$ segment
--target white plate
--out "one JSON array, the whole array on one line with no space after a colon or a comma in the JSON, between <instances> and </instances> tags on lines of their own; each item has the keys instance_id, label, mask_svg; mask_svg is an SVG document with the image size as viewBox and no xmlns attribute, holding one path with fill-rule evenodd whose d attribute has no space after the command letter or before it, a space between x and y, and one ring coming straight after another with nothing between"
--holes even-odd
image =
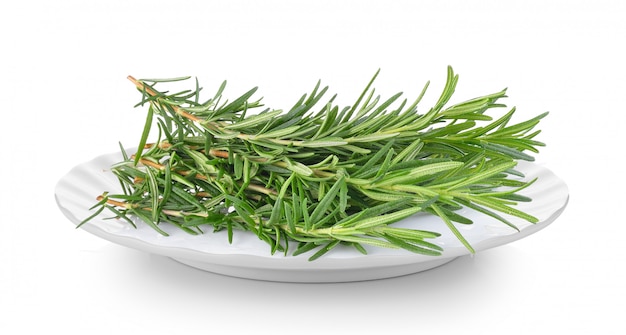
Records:
<instances>
[{"instance_id":1,"label":"white plate","mask_svg":"<svg viewBox=\"0 0 626 335\"><path fill-rule=\"evenodd\" d=\"M147 252L166 256L185 264L201 269L221 274L252 279L292 282L341 282L380 279L409 274L437 267L469 253L438 217L425 214L412 217L397 223L398 226L409 226L441 233L440 237L431 241L445 248L442 256L425 256L402 250L368 247L368 254L364 255L351 248L336 248L315 261L307 261L312 252L297 256L285 255L280 252L271 256L269 246L251 233L236 231L231 245L227 240L226 232L209 233L193 236L174 227L163 224L161 228L169 233L168 237L163 236L144 224L139 224L137 230L124 222L108 218L113 215L106 210L100 215L80 228L115 243ZM534 163L520 162L517 169L523 172L528 180L538 177L538 181L521 193L532 198L532 202L519 204L518 208L537 217L540 221L534 225L511 216L510 221L517 225L521 232L508 227L496 220L469 209L463 209L461 213L474 221L473 225L457 225L461 232L477 252L514 241L543 229L560 215L568 203L568 189L565 183L549 170ZM117 179L108 168L122 159L120 152L100 156L74 168L58 182L55 191L56 200L61 211L76 225L91 214L89 208L95 204L97 196L106 191L114 193L121 189Z\"/></svg>"}]
</instances>

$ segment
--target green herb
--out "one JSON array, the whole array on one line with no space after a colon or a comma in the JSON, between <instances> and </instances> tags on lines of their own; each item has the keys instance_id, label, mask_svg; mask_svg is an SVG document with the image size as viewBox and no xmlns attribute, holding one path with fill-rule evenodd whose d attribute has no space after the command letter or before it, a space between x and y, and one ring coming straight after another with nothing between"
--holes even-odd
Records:
<instances>
[{"instance_id":1,"label":"green herb","mask_svg":"<svg viewBox=\"0 0 626 335\"><path fill-rule=\"evenodd\" d=\"M239 231L253 233L269 244L271 253L292 251L293 256L317 249L310 259L314 260L338 245L350 245L365 253L365 245L388 248L400 248L425 255L441 255L442 248L432 242L440 233L421 230L417 219L414 228L394 227L393 223L419 213L435 214L471 252L475 252L457 228L456 224L472 224L457 210L463 207L471 208L517 229L502 213L535 222L536 218L515 208L518 202L532 200L517 193L532 183L513 178L521 174L514 170L518 160L533 160L532 156L543 143L533 140L540 132L533 129L547 113L516 124L510 124L515 108L495 119L488 114L493 108L506 107L498 101L505 96L505 90L448 106L459 79L449 67L447 81L438 102L423 114L417 107L428 86L411 103L397 94L385 100L375 95L372 86L377 72L353 105L341 108L334 103L334 98L321 102L328 88L316 85L311 93L303 96L287 111L267 109L251 113L263 105L254 98L256 87L229 103L222 96L226 82L208 100L200 100L201 89L196 79L195 89L172 93L156 90L157 83L190 79L139 80L129 77L142 95L140 106L148 105L148 114L137 151L112 167L122 186L123 194L104 193L98 197L97 213L84 220L79 226L90 220L105 208L132 224L131 217L139 218L163 235L168 235L158 227L163 224L172 224L191 234L201 234L206 230L227 231L229 240ZM158 140L152 144L147 142L153 123L158 126Z\"/></svg>"}]
</instances>

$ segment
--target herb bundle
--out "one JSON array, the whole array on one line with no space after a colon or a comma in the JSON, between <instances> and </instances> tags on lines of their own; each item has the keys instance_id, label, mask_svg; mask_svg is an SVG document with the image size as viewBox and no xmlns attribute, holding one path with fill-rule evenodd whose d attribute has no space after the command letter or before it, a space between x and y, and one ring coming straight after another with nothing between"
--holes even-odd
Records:
<instances>
[{"instance_id":1,"label":"herb bundle","mask_svg":"<svg viewBox=\"0 0 626 335\"><path fill-rule=\"evenodd\" d=\"M514 169L518 160L533 160L532 156L543 143L534 140L539 131L534 129L547 112L520 123L510 124L515 108L495 119L488 113L494 108L506 106L498 101L505 96L505 90L449 106L459 76L449 67L446 84L436 104L425 113L419 113L417 107L429 84L413 102L401 98L401 92L382 101L372 87L378 71L352 106L340 107L334 103L335 97L321 101L328 88L317 84L309 95L305 94L288 110L265 109L257 113L250 112L263 106L259 100L252 100L256 87L230 102L222 97L226 82L207 100L200 100L201 89L197 80L194 89L173 93L157 90L156 86L164 82L186 80L190 78L131 80L143 96L137 106L147 106L147 117L137 152L129 156L122 146L123 160L111 167L123 187L122 194L102 193L93 209L98 209L78 226L89 221L105 209L134 226L133 216L166 236L160 224L172 224L191 234L201 234L207 230L228 232L229 242L236 231L250 231L269 244L270 253L282 252L296 255L315 250L309 260L314 260L338 245L349 245L366 254L364 245L404 249L425 255L440 255L443 248L432 242L440 233L411 228L394 227L393 223L421 212L437 215L470 251L475 252L454 224L473 224L457 210L464 207L474 209L517 229L502 213L537 222L536 218L515 208L516 203L531 200L517 192L532 184L512 177L522 175ZM154 125L158 126L158 139L153 143L146 143Z\"/></svg>"}]
</instances>

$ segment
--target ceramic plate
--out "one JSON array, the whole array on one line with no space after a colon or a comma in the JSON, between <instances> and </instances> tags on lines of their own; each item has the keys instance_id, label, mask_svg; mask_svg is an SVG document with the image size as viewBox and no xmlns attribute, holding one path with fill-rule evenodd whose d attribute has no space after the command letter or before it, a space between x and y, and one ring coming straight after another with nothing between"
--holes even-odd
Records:
<instances>
[{"instance_id":1,"label":"ceramic plate","mask_svg":"<svg viewBox=\"0 0 626 335\"><path fill-rule=\"evenodd\" d=\"M297 256L270 253L269 245L257 238L253 233L235 232L232 244L228 243L226 232L208 232L202 235L193 236L173 227L164 224L160 227L169 233L168 237L163 236L144 224L139 224L137 230L121 220L109 219L112 214L105 210L100 215L81 227L92 234L121 245L151 253L169 257L179 262L204 270L226 275L252 279L291 282L341 282L380 279L409 274L437 267L469 253L438 217L426 214L418 214L395 225L439 232L442 236L431 241L445 248L442 256L425 256L402 250L368 247L368 254L364 255L351 248L336 248L313 262L307 261L312 252ZM520 204L516 207L537 217L540 221L534 225L513 217L509 220L520 228L519 232L489 217L469 209L462 209L462 214L475 222L471 225L458 225L458 229L478 252L514 241L539 231L551 223L562 213L568 202L568 189L565 183L548 169L535 163L520 162L517 169L525 174L527 181L538 176L538 181L521 193L531 197L534 201ZM74 168L58 182L55 191L56 201L63 214L76 225L93 213L88 210L96 203L95 198L104 192L121 192L118 180L108 169L111 165L122 160L120 152L100 156Z\"/></svg>"}]
</instances>

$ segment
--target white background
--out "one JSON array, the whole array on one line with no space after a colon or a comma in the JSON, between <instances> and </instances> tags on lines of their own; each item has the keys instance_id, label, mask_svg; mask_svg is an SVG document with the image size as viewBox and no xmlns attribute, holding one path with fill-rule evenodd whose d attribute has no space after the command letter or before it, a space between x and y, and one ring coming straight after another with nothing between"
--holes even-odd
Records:
<instances>
[{"instance_id":1,"label":"white background","mask_svg":"<svg viewBox=\"0 0 626 335\"><path fill-rule=\"evenodd\" d=\"M619 1L340 1L25 1L4 1L0 7L0 161L0 334L17 334L56 331L91 334L249 333L315 333L353 330L354 334L409 332L449 334L549 334L579 330L583 333L623 334L626 287L624 239L626 231L623 213L624 167L618 160L624 153L624 124L626 5ZM458 260L435 270L394 279L356 283L301 285L236 279L195 270L166 259L118 246L76 229L57 209L54 199L54 184L72 167L101 154L117 150L118 141L134 146L140 136L145 110L132 108L140 97L125 76L148 77L197 76L207 91L214 91L224 78L230 81L225 96L233 97L256 85L267 106L286 108L320 79L348 105L378 68L383 69L375 86L384 97L402 90L413 99L428 79L432 86L421 106L433 104L443 84L447 64L461 74L455 102L509 87L507 105L518 107L517 121L548 111L552 113L542 122L540 139L548 144L536 158L567 182L570 190L569 206L553 225L525 239Z\"/></svg>"}]
</instances>

